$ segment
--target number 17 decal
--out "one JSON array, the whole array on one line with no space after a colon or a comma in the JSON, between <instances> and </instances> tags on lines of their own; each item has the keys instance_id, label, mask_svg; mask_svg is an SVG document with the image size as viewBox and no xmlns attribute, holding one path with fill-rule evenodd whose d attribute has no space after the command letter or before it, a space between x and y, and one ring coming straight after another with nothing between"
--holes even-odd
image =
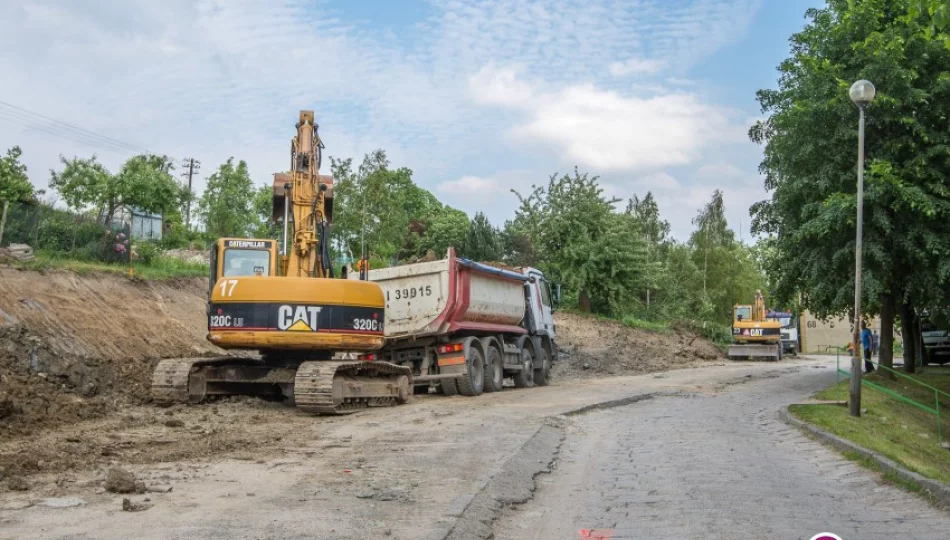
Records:
<instances>
[{"instance_id":1,"label":"number 17 decal","mask_svg":"<svg viewBox=\"0 0 950 540\"><path fill-rule=\"evenodd\" d=\"M230 279L228 280L223 280L220 285L221 292L221 296L232 296L235 288L239 280Z\"/></svg>"}]
</instances>

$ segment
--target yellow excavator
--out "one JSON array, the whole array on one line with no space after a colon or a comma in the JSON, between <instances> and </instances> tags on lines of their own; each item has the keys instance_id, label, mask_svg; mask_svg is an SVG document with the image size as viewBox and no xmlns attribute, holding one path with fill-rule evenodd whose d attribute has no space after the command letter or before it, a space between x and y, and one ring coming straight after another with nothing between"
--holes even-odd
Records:
<instances>
[{"instance_id":1,"label":"yellow excavator","mask_svg":"<svg viewBox=\"0 0 950 540\"><path fill-rule=\"evenodd\" d=\"M750 305L737 305L733 306L732 342L728 351L728 358L735 360L747 359L752 360L757 358L776 361L781 360L782 355L781 332L781 323L773 319L767 319L765 301L761 291L756 291L754 303Z\"/></svg>"},{"instance_id":2,"label":"yellow excavator","mask_svg":"<svg viewBox=\"0 0 950 540\"><path fill-rule=\"evenodd\" d=\"M376 352L383 347L384 296L378 284L365 280L335 279L328 250L329 227L332 218L333 178L319 174L322 145L312 111L301 111L291 145L291 172L274 174L274 221L282 217L284 231L279 254L277 239L220 238L211 251L208 305L208 340L220 348L257 351L257 355L170 359L159 362L152 376L152 399L159 404L199 402L211 395L262 395L290 399L303 411L327 414L346 414L370 406L389 406L407 402L412 392L411 369L376 360Z\"/></svg>"}]
</instances>

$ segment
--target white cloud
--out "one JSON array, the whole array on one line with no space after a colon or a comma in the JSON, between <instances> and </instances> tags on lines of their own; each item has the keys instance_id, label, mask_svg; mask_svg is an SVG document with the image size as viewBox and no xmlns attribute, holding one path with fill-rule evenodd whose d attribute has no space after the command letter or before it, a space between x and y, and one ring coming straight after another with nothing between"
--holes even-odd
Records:
<instances>
[{"instance_id":1,"label":"white cloud","mask_svg":"<svg viewBox=\"0 0 950 540\"><path fill-rule=\"evenodd\" d=\"M560 90L541 91L538 84L528 84L518 78L516 70L487 65L470 79L470 86L477 103L517 109L528 118L510 130L509 136L521 142L546 144L555 149L566 164L577 164L600 171L638 171L687 164L698 158L702 149L734 129L729 122L726 111L702 102L694 94L676 93L649 97L625 96L613 91L602 90L591 84L572 85ZM491 89L484 93L477 91L483 88Z\"/></svg>"},{"instance_id":2,"label":"white cloud","mask_svg":"<svg viewBox=\"0 0 950 540\"><path fill-rule=\"evenodd\" d=\"M655 74L663 69L666 65L664 61L655 59L631 58L622 62L614 62L609 65L610 74L615 76L638 75L650 75Z\"/></svg>"},{"instance_id":3,"label":"white cloud","mask_svg":"<svg viewBox=\"0 0 950 540\"><path fill-rule=\"evenodd\" d=\"M492 178L485 178L473 176L465 176L459 179L451 181L447 181L440 184L437 189L440 193L459 196L481 196L495 192L500 188L498 181Z\"/></svg>"}]
</instances>

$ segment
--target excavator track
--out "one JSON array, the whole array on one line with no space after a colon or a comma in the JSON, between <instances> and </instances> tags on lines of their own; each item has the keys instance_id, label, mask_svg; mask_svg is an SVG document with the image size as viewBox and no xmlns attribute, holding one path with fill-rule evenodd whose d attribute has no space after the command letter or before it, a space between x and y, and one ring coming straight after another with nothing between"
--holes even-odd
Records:
<instances>
[{"instance_id":1,"label":"excavator track","mask_svg":"<svg viewBox=\"0 0 950 540\"><path fill-rule=\"evenodd\" d=\"M162 405L168 405L180 403L199 403L205 396L203 385L198 383L204 381L192 380L191 376L194 371L201 367L211 365L222 365L234 361L234 357L214 357L210 358L187 358L167 359L160 361L153 372L151 390L152 398L155 403Z\"/></svg>"},{"instance_id":2,"label":"excavator track","mask_svg":"<svg viewBox=\"0 0 950 540\"><path fill-rule=\"evenodd\" d=\"M294 397L297 406L300 410L311 413L339 415L348 414L370 407L393 406L407 402L412 393L411 368L383 362L351 361L307 361L300 365L295 376Z\"/></svg>"}]
</instances>

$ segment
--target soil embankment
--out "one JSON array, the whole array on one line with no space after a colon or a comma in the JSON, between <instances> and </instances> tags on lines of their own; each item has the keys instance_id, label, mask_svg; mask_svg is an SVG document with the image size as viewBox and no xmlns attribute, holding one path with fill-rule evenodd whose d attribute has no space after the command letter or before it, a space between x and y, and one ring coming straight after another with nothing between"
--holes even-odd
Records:
<instances>
[{"instance_id":1,"label":"soil embankment","mask_svg":"<svg viewBox=\"0 0 950 540\"><path fill-rule=\"evenodd\" d=\"M143 281L110 274L77 275L69 272L37 272L0 268L0 437L26 433L60 424L98 416L118 406L145 402L148 397L148 383L152 368L159 358L208 355L221 352L206 341L205 302L207 281L199 278L158 281Z\"/></svg>"},{"instance_id":2,"label":"soil embankment","mask_svg":"<svg viewBox=\"0 0 950 540\"><path fill-rule=\"evenodd\" d=\"M558 313L555 318L558 344L561 352L560 360L554 367L555 379L637 374L691 367L722 359L722 352L710 341L691 333L672 330L668 332L654 332L628 327L620 322L572 313Z\"/></svg>"}]
</instances>

